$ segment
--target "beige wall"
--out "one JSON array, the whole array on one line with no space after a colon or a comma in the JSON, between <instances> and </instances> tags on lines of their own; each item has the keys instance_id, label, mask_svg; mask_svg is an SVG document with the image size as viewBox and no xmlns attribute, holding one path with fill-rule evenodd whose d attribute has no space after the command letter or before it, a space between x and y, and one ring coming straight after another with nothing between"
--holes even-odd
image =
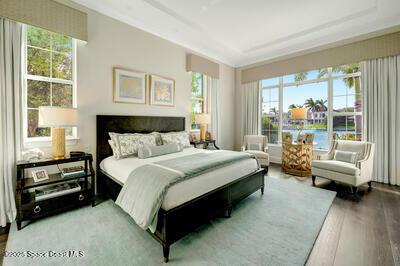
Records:
<instances>
[{"instance_id":1,"label":"beige wall","mask_svg":"<svg viewBox=\"0 0 400 266\"><path fill-rule=\"evenodd\" d=\"M88 12L88 40L87 44L79 43L77 51L77 98L79 113L79 121L78 134L80 139L76 145L68 146L68 150L75 149L89 150L95 153L95 115L102 114L172 116L185 116L187 121L186 128L190 129L191 94L190 81L190 75L186 70L186 54L192 51L128 25L98 13L65 1L59 1ZM172 78L176 80L176 107L161 107L157 106L133 104L113 103L112 98L112 70L113 66L118 66L156 74ZM233 118L234 110L234 68L220 64L221 128L221 141L220 146L225 149L232 149L234 145L233 133L234 129L234 122Z\"/></svg>"}]
</instances>

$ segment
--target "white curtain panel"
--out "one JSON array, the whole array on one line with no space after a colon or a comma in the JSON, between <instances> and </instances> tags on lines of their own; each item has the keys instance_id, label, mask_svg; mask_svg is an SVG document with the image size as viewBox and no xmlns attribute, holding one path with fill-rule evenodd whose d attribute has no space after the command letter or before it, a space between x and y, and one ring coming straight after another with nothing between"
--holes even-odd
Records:
<instances>
[{"instance_id":1,"label":"white curtain panel","mask_svg":"<svg viewBox=\"0 0 400 266\"><path fill-rule=\"evenodd\" d=\"M253 82L247 83L242 85L242 91L243 99L242 97L243 109L243 114L242 118L243 128L243 135L257 135L261 133L260 130L260 82Z\"/></svg>"},{"instance_id":2,"label":"white curtain panel","mask_svg":"<svg viewBox=\"0 0 400 266\"><path fill-rule=\"evenodd\" d=\"M20 126L21 90L22 86L21 76L22 26L21 24L0 18L0 112L0 205L0 226L6 226L6 222L12 222L16 216L16 210L14 194L15 182L15 165L18 154L20 150L19 144Z\"/></svg>"},{"instance_id":3,"label":"white curtain panel","mask_svg":"<svg viewBox=\"0 0 400 266\"><path fill-rule=\"evenodd\" d=\"M220 120L219 105L220 107L219 98L219 80L215 78L208 76L206 76L206 84L208 99L208 111L211 115L211 128L210 130L212 138L217 141L216 142L218 145L220 142L219 136L220 128Z\"/></svg>"},{"instance_id":4,"label":"white curtain panel","mask_svg":"<svg viewBox=\"0 0 400 266\"><path fill-rule=\"evenodd\" d=\"M371 60L363 62L362 73L363 97L364 138L368 141L375 143L374 177L374 181L396 185L400 185L400 56L389 57Z\"/></svg>"}]
</instances>

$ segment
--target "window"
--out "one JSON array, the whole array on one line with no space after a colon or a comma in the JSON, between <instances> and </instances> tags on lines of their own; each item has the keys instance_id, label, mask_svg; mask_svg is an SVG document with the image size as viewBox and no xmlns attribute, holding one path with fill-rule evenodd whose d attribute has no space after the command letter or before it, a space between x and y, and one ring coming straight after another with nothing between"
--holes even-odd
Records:
<instances>
[{"instance_id":1,"label":"window","mask_svg":"<svg viewBox=\"0 0 400 266\"><path fill-rule=\"evenodd\" d=\"M261 126L262 134L267 136L269 143L278 144L279 126L279 87L275 86L268 86L263 88L262 93L262 107Z\"/></svg>"},{"instance_id":2,"label":"window","mask_svg":"<svg viewBox=\"0 0 400 266\"><path fill-rule=\"evenodd\" d=\"M262 134L268 136L270 143L279 143L281 140L281 132L291 132L296 140L298 132L297 125L294 125L290 119L290 109L297 107L303 107L307 108L307 119L305 123L303 133L314 133L314 148L326 150L329 146L329 142L331 138L353 140L361 140L362 136L361 89L359 63L315 70L261 81L262 87L261 93L262 95L262 111L261 122Z\"/></svg>"},{"instance_id":3,"label":"window","mask_svg":"<svg viewBox=\"0 0 400 266\"><path fill-rule=\"evenodd\" d=\"M51 132L50 128L42 128L38 127L38 106L45 106L76 107L75 94L75 61L76 41L69 37L31 26L26 26L25 31L25 71L24 76L26 81L25 92L26 97L24 121L24 140L45 139L51 136ZM69 127L66 131L67 136L71 137L76 136L76 130Z\"/></svg>"},{"instance_id":4,"label":"window","mask_svg":"<svg viewBox=\"0 0 400 266\"><path fill-rule=\"evenodd\" d=\"M204 83L204 75L200 73L191 72L191 76L192 80L191 84L192 90L192 130L197 130L201 127L195 122L194 116L195 118L195 114L204 113L207 111L206 104L206 93Z\"/></svg>"}]
</instances>

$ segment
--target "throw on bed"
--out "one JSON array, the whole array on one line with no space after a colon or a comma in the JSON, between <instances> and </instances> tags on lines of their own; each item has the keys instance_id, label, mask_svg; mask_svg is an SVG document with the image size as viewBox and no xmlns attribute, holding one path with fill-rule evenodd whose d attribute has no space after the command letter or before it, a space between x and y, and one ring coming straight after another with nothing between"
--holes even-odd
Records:
<instances>
[{"instance_id":1,"label":"throw on bed","mask_svg":"<svg viewBox=\"0 0 400 266\"><path fill-rule=\"evenodd\" d=\"M160 161L144 165L135 169L131 172L118 197L115 203L118 205L133 218L138 225L145 230L150 229L154 234L157 224L157 215L169 187L186 179L191 178L228 165L241 160L255 157L249 154L245 153L229 151L216 151L218 152L203 153L184 156L177 158Z\"/></svg>"}]
</instances>

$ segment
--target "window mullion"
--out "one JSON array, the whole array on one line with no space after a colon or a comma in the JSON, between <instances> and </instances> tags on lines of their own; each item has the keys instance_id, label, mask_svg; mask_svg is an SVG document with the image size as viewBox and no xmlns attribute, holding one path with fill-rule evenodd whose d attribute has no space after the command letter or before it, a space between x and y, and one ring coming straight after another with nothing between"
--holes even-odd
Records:
<instances>
[{"instance_id":1,"label":"window mullion","mask_svg":"<svg viewBox=\"0 0 400 266\"><path fill-rule=\"evenodd\" d=\"M333 87L332 68L330 67L327 69L328 71L328 111L327 126L328 136L328 140L330 143L333 139Z\"/></svg>"},{"instance_id":2,"label":"window mullion","mask_svg":"<svg viewBox=\"0 0 400 266\"><path fill-rule=\"evenodd\" d=\"M279 114L278 139L278 143L282 143L282 139L283 123L283 77L280 77L279 80L279 94L278 98L279 102Z\"/></svg>"}]
</instances>

